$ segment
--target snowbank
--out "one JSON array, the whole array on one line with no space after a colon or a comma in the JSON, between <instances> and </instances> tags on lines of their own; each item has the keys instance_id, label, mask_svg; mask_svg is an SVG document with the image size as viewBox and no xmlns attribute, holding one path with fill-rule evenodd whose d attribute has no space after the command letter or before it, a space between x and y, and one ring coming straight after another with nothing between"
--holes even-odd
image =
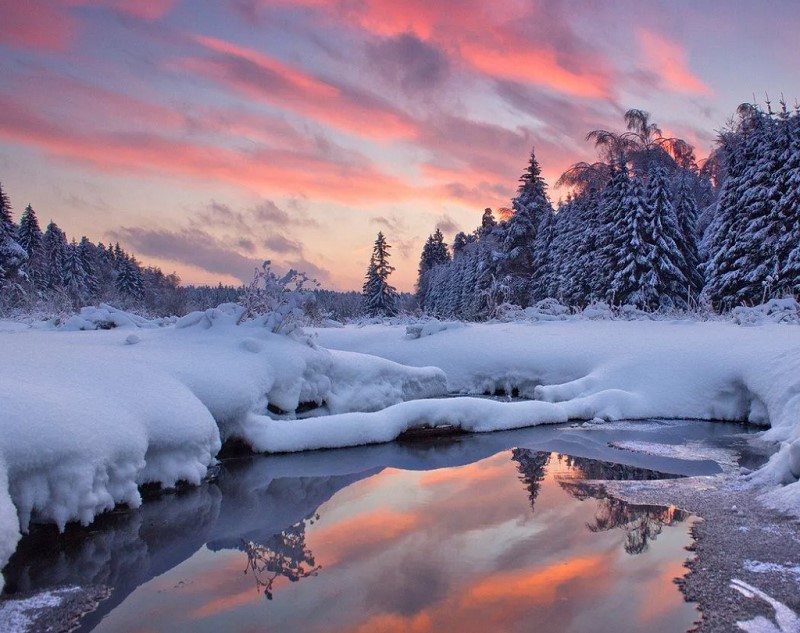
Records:
<instances>
[{"instance_id":1,"label":"snowbank","mask_svg":"<svg viewBox=\"0 0 800 633\"><path fill-rule=\"evenodd\" d=\"M300 406L319 407L319 412L372 411L409 399L444 395L447 386L443 372L435 368L408 368L384 359L322 349L309 338L281 336L268 332L258 320L238 325L240 311L233 305L185 316L172 327L155 327L101 307L80 316L89 324L113 317L119 326L109 331L15 330L0 332L0 475L0 568L4 565L31 520L53 522L61 528L69 521L91 522L96 515L121 503L140 505L138 486L149 482L172 488L179 480L198 485L220 449L222 440L259 434L257 420L270 412L291 418Z\"/></svg>"},{"instance_id":2,"label":"snowbank","mask_svg":"<svg viewBox=\"0 0 800 633\"><path fill-rule=\"evenodd\" d=\"M242 439L261 452L287 452L387 442L409 428L447 424L477 433L579 419L686 418L740 420L771 426L765 437L781 443L781 450L752 479L771 488L766 501L800 514L800 404L800 328L782 324L796 307L784 302L760 312L759 327L744 327L728 322L626 320L569 319L557 305L539 305L535 322L471 325L431 322L407 332L405 324L319 329L313 338L298 331L289 336L273 335L260 319L241 324L242 309L232 304L182 317L171 325L134 319L105 307L83 312L80 318L97 328L113 320L117 327L106 332L0 328L0 506L0 566L5 563L30 521L87 522L118 503L140 504L138 485L151 482L170 487L179 481L200 482L225 439ZM501 392L532 398L522 403L470 397L438 398L448 392L472 395Z\"/></svg>"},{"instance_id":3,"label":"snowbank","mask_svg":"<svg viewBox=\"0 0 800 633\"><path fill-rule=\"evenodd\" d=\"M787 300L747 312L760 327L741 327L732 322L572 320L482 324L440 331L431 336L408 340L402 327L370 326L318 331L319 343L329 348L355 351L380 356L407 365L436 365L446 371L449 391L465 394L514 393L554 405L552 420L602 418L607 420L661 418L677 418L742 421L771 426L764 438L781 443L781 448L767 466L753 475L754 481L776 487L764 497L769 504L800 514L800 454L800 329L785 324L797 306ZM381 413L381 424L398 427L398 416L413 426L418 420L403 407ZM494 416L484 426L504 429L504 416ZM370 420L354 417L339 423L371 426ZM439 405L446 409L455 405L446 401Z\"/></svg>"}]
</instances>

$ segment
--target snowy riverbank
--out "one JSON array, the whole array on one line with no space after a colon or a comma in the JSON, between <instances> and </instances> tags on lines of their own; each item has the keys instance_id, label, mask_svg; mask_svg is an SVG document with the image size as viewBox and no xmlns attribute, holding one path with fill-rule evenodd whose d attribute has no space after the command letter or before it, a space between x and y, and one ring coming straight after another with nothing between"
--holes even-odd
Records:
<instances>
[{"instance_id":1,"label":"snowy riverbank","mask_svg":"<svg viewBox=\"0 0 800 633\"><path fill-rule=\"evenodd\" d=\"M800 329L792 325L737 326L731 323L583 321L467 325L442 329L432 326L410 338L404 326L375 325L317 330L313 338L276 336L254 322L238 326L235 307L186 316L173 325L145 327L146 323L130 323L109 331L43 331L13 327L0 327L0 349L6 361L0 368L0 565L4 564L30 519L63 524L71 520L88 521L118 503L140 504L138 485L153 482L170 487L180 480L199 483L225 439L238 438L260 452L292 451L390 441L409 427L449 423L471 431L488 431L576 419L690 418L740 420L771 426L765 437L782 444L781 450L752 479L770 488L765 498L771 505L800 513L800 456ZM476 395L501 390L534 399L510 403L474 398L436 398L448 392Z\"/></svg>"}]
</instances>

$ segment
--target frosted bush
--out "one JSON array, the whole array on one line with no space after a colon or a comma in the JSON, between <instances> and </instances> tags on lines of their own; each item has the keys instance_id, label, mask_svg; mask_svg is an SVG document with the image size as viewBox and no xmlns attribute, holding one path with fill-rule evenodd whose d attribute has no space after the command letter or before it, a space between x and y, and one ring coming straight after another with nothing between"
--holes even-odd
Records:
<instances>
[{"instance_id":1,"label":"frosted bush","mask_svg":"<svg viewBox=\"0 0 800 633\"><path fill-rule=\"evenodd\" d=\"M313 292L320 284L303 273L292 269L280 277L271 270L271 263L268 259L262 265L261 270L256 269L252 282L246 287L239 300L239 304L244 309L238 321L259 321L273 333L288 334L310 321L315 301Z\"/></svg>"}]
</instances>

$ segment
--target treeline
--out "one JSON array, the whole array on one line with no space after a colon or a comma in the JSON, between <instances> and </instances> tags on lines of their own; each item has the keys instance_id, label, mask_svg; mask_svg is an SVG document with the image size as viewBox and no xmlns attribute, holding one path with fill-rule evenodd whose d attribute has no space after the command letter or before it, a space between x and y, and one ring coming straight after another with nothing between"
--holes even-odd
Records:
<instances>
[{"instance_id":1,"label":"treeline","mask_svg":"<svg viewBox=\"0 0 800 633\"><path fill-rule=\"evenodd\" d=\"M143 266L118 244L93 243L85 235L79 240L70 240L54 221L42 230L35 210L29 204L23 212L18 225L13 221L10 199L0 183L0 313L38 313L47 315L71 313L83 306L105 302L123 308L154 316L181 315L195 309L202 309L238 299L241 289L228 286L181 286L178 275L163 273L158 267Z\"/></svg>"},{"instance_id":2,"label":"treeline","mask_svg":"<svg viewBox=\"0 0 800 633\"><path fill-rule=\"evenodd\" d=\"M179 316L195 310L204 310L225 303L240 302L245 286L215 285L183 285L176 274L164 274L159 267L144 266L118 243L112 244L94 243L84 236L79 240L71 239L52 221L42 230L35 210L29 204L22 213L18 225L13 219L10 199L0 184L0 315L25 314L52 316L76 312L84 306L103 302L148 316ZM341 321L356 319L370 315L362 293L315 289L309 303L309 317L315 320L333 319ZM398 311L413 311L416 299L410 293L399 293L396 298Z\"/></svg>"},{"instance_id":3,"label":"treeline","mask_svg":"<svg viewBox=\"0 0 800 633\"><path fill-rule=\"evenodd\" d=\"M727 310L735 306L761 303L770 298L800 294L800 116L782 107L778 113L751 105L740 106L737 117L719 137L714 153L700 166L695 159L693 148L685 140L665 137L646 112L632 109L626 113L626 132L595 130L588 135L599 151L598 162L574 164L558 181L571 189L567 199L553 208L536 157L532 152L508 217L498 221L488 208L475 232L457 234L450 250L438 229L425 243L418 270L417 295L422 310L434 316L475 320L490 318L500 304L509 303L525 307L550 297L568 306L583 307L596 300L648 310L697 309Z\"/></svg>"}]
</instances>

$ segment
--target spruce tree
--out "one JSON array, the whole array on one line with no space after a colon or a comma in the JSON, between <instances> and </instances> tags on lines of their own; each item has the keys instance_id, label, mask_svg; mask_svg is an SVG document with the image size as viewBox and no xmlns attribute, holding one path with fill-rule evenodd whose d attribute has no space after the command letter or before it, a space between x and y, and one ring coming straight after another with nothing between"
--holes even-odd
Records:
<instances>
[{"instance_id":1,"label":"spruce tree","mask_svg":"<svg viewBox=\"0 0 800 633\"><path fill-rule=\"evenodd\" d=\"M83 236L77 247L77 251L80 263L83 273L84 283L86 290L86 294L89 299L94 299L100 294L100 280L98 276L98 247L91 243L86 236Z\"/></svg>"},{"instance_id":2,"label":"spruce tree","mask_svg":"<svg viewBox=\"0 0 800 633\"><path fill-rule=\"evenodd\" d=\"M48 225L42 239L42 248L44 260L43 271L43 283L46 289L52 291L65 288L65 284L64 273L65 269L66 251L68 245L66 237L62 230L58 227L56 223L51 221Z\"/></svg>"},{"instance_id":3,"label":"spruce tree","mask_svg":"<svg viewBox=\"0 0 800 633\"><path fill-rule=\"evenodd\" d=\"M435 232L429 236L423 248L418 269L417 290L417 297L419 305L424 307L429 287L428 276L429 272L439 265L447 264L450 260L450 254L441 231L437 228Z\"/></svg>"},{"instance_id":4,"label":"spruce tree","mask_svg":"<svg viewBox=\"0 0 800 633\"><path fill-rule=\"evenodd\" d=\"M396 289L388 283L388 277L395 269L388 262L390 248L382 232L379 232L374 245L365 281L362 290L366 312L371 316L395 316L398 312L398 297Z\"/></svg>"},{"instance_id":5,"label":"spruce tree","mask_svg":"<svg viewBox=\"0 0 800 633\"><path fill-rule=\"evenodd\" d=\"M657 278L653 266L653 247L648 238L652 222L648 211L641 179L636 175L629 179L625 174L626 185L625 192L615 213L615 231L608 253L609 272L613 274L606 296L609 301L618 305L631 304L648 310L658 306Z\"/></svg>"},{"instance_id":6,"label":"spruce tree","mask_svg":"<svg viewBox=\"0 0 800 633\"><path fill-rule=\"evenodd\" d=\"M65 252L63 277L64 283L64 287L75 307L81 306L86 301L86 292L85 273L81 261L77 242L73 239L71 243L67 245Z\"/></svg>"},{"instance_id":7,"label":"spruce tree","mask_svg":"<svg viewBox=\"0 0 800 633\"><path fill-rule=\"evenodd\" d=\"M699 215L695 197L689 185L689 178L684 172L678 178L675 206L675 211L680 227L683 240L679 245L686 265L686 274L691 290L692 295L696 297L702 290L704 281L700 269L700 260L698 243L697 222Z\"/></svg>"},{"instance_id":8,"label":"spruce tree","mask_svg":"<svg viewBox=\"0 0 800 633\"><path fill-rule=\"evenodd\" d=\"M11 283L16 284L20 267L27 261L27 254L20 244L16 241L16 228L11 215L11 206L9 197L3 190L0 183L0 284Z\"/></svg>"},{"instance_id":9,"label":"spruce tree","mask_svg":"<svg viewBox=\"0 0 800 633\"><path fill-rule=\"evenodd\" d=\"M685 244L686 239L679 224L668 183L666 170L661 166L651 166L648 183L647 202L650 219L648 230L651 247L651 264L655 272L656 293L658 297L657 303L664 306L673 306L688 307L692 290L690 285L688 265L683 255L687 248Z\"/></svg>"},{"instance_id":10,"label":"spruce tree","mask_svg":"<svg viewBox=\"0 0 800 633\"><path fill-rule=\"evenodd\" d=\"M42 242L43 234L35 212L29 203L21 216L19 226L17 230L17 241L26 251L28 259L25 269L30 285L35 288L43 286L44 264Z\"/></svg>"},{"instance_id":11,"label":"spruce tree","mask_svg":"<svg viewBox=\"0 0 800 633\"><path fill-rule=\"evenodd\" d=\"M512 201L513 214L507 221L502 234L502 243L503 261L500 269L510 290L510 300L519 305L526 306L529 302L532 277L535 273L534 269L536 260L535 242L539 226L548 213L552 213L552 207L547 197L545 182L541 175L541 169L532 150L528 165L521 177L517 195Z\"/></svg>"}]
</instances>

